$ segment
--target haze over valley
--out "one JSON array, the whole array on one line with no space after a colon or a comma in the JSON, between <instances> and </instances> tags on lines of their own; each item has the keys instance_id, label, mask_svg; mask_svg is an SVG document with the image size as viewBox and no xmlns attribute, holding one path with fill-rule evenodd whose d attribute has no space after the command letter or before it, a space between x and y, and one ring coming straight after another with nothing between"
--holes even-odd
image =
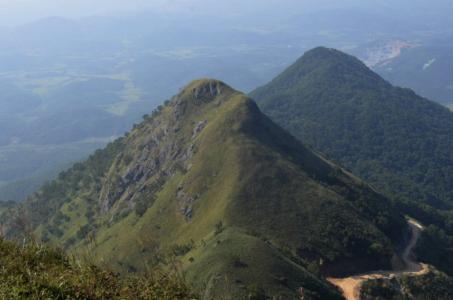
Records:
<instances>
[{"instance_id":1,"label":"haze over valley","mask_svg":"<svg viewBox=\"0 0 453 300\"><path fill-rule=\"evenodd\" d=\"M271 1L252 10L253 1L239 3L219 3L215 8L203 1L168 4L156 3L149 5L138 1L122 11L121 1L108 7L100 1L95 8L87 3L78 3L78 9L70 10L49 1L48 10L27 5L28 19L5 22L5 27L0 30L0 83L4 95L1 100L2 125L4 129L0 138L0 187L2 200L21 200L43 182L74 161L81 159L114 138L120 136L144 115L167 99L182 86L194 78L208 77L219 78L243 91L247 92L265 83L291 63L305 51L319 45L331 46L358 55L383 76L396 84L413 88L423 96L449 105L452 101L450 93L453 80L444 64L441 70L437 65L441 61L449 62L448 55L451 44L447 27L450 21L433 6L431 14L426 13L422 4L414 5L414 15L399 14L399 10L387 11L390 3L370 4L372 10L366 5L352 2L340 7L328 1L321 3L287 1L283 7ZM4 4L12 12L25 9L23 4ZM431 22L419 22L413 18L421 14ZM404 19L396 29L392 24L398 19ZM288 6L295 7L290 13Z\"/></svg>"},{"instance_id":2,"label":"haze over valley","mask_svg":"<svg viewBox=\"0 0 453 300\"><path fill-rule=\"evenodd\" d=\"M211 1L205 0L143 1L58 1L0 1L0 217L1 223L0 295L6 299L273 299L453 299L453 288L453 104L453 2L444 0L348 1L280 0Z\"/></svg>"}]
</instances>

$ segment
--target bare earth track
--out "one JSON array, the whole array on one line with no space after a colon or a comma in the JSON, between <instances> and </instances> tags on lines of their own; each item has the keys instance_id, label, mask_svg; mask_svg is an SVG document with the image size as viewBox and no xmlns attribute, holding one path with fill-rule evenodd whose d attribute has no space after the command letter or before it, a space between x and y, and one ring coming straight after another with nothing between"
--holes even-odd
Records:
<instances>
[{"instance_id":1,"label":"bare earth track","mask_svg":"<svg viewBox=\"0 0 453 300\"><path fill-rule=\"evenodd\" d=\"M379 271L355 275L350 277L342 278L328 278L327 280L341 289L345 298L348 300L360 300L360 289L362 284L366 281L372 279L389 279L398 276L420 276L429 272L428 266L424 264L415 262L411 258L411 253L417 242L423 229L423 226L413 219L408 219L408 225L410 226L412 234L409 242L402 254L402 259L405 264L404 270L398 271Z\"/></svg>"}]
</instances>

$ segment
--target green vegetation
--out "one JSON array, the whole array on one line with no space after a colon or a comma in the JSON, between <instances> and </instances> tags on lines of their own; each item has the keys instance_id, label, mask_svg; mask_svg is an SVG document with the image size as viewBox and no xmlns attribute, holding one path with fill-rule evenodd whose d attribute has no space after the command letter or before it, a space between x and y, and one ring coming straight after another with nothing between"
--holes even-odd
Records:
<instances>
[{"instance_id":1,"label":"green vegetation","mask_svg":"<svg viewBox=\"0 0 453 300\"><path fill-rule=\"evenodd\" d=\"M0 239L0 263L2 267L0 271L0 298L5 299L135 299L195 299L195 295L191 293L179 275L170 273L166 274L157 270L145 276L137 276L121 277L116 273L99 268L95 266L68 258L62 251L31 243L22 246Z\"/></svg>"},{"instance_id":2,"label":"green vegetation","mask_svg":"<svg viewBox=\"0 0 453 300\"><path fill-rule=\"evenodd\" d=\"M447 257L451 254L453 231L453 178L453 115L447 108L420 97L410 90L394 87L375 74L357 59L333 49L318 48L308 52L293 65L267 85L251 93L265 113L303 142L324 153L350 170L396 201L399 210L437 229L430 229L423 233L424 239L440 246L429 249L428 243L418 248L418 255L424 260L452 274L453 262L449 259L441 261L441 257Z\"/></svg>"},{"instance_id":3,"label":"green vegetation","mask_svg":"<svg viewBox=\"0 0 453 300\"><path fill-rule=\"evenodd\" d=\"M411 276L397 277L390 280L386 279L370 280L364 283L361 290L361 299L366 300L422 300L424 299L447 300L451 299L453 292L453 279L440 272L433 270L431 270L428 274L420 276Z\"/></svg>"},{"instance_id":4,"label":"green vegetation","mask_svg":"<svg viewBox=\"0 0 453 300\"><path fill-rule=\"evenodd\" d=\"M453 151L453 114L446 108L415 95L412 91L392 86L370 70L357 59L333 49L318 48L308 52L293 65L267 85L258 89L251 94L266 114L305 143L326 154L388 195L410 200L423 201L440 208L453 207L453 178Z\"/></svg>"},{"instance_id":5,"label":"green vegetation","mask_svg":"<svg viewBox=\"0 0 453 300\"><path fill-rule=\"evenodd\" d=\"M84 163L77 163L70 169L59 174L58 178L54 181L46 183L37 193L26 202L26 207L29 213L26 213L27 220L30 224L31 228L35 228L45 220L49 223L48 229L51 231L61 232L61 225L68 222L70 219L63 211L59 211L59 208L66 203L71 201L72 197L82 190L98 193L101 185L101 177L108 169L112 161L123 146L122 139L119 139L110 144L102 151L98 150ZM90 209L94 209L95 202L84 196L80 201ZM18 212L23 212L20 204ZM39 201L39 199L45 199L45 201Z\"/></svg>"},{"instance_id":6,"label":"green vegetation","mask_svg":"<svg viewBox=\"0 0 453 300\"><path fill-rule=\"evenodd\" d=\"M448 234L442 229L434 225L430 225L430 226L426 228L417 246L417 253L419 253L419 259L426 261L434 265L442 271L453 277L453 271L451 268L453 265L453 236Z\"/></svg>"},{"instance_id":7,"label":"green vegetation","mask_svg":"<svg viewBox=\"0 0 453 300\"><path fill-rule=\"evenodd\" d=\"M97 152L84 163L79 163L47 185L15 211L16 217L6 224L9 234L17 234L20 228L30 228L40 239L63 246L76 255L90 255L95 262L106 263L119 272L145 272L156 267L169 268L176 262L180 264L189 283L208 298L226 297L235 299L247 297L280 296L286 299L297 298L302 288L307 299L340 299L339 292L320 275L341 275L364 270L389 267L395 241L400 239L406 223L387 198L377 193L365 183L308 149L262 114L253 101L219 81L201 80L192 83L165 105L160 107L124 137Z\"/></svg>"},{"instance_id":8,"label":"green vegetation","mask_svg":"<svg viewBox=\"0 0 453 300\"><path fill-rule=\"evenodd\" d=\"M23 200L41 187L45 182L57 177L58 173L65 169L70 168L73 163L80 160L85 159L96 149L105 146L110 139L94 139L94 140L55 145L30 145L16 144L0 147L0 155L3 159L0 163L0 180L5 181L3 185L0 185L0 201L14 201L18 202Z\"/></svg>"}]
</instances>

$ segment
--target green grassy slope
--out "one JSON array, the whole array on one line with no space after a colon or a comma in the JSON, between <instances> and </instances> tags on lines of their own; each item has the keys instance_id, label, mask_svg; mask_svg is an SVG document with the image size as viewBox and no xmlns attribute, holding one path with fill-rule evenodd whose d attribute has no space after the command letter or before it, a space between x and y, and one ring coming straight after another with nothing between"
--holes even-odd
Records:
<instances>
[{"instance_id":1,"label":"green grassy slope","mask_svg":"<svg viewBox=\"0 0 453 300\"><path fill-rule=\"evenodd\" d=\"M312 299L340 298L338 292L323 279L321 275L338 275L370 269L388 267L393 253L392 241L400 237L405 223L387 198L377 193L364 183L305 147L261 113L255 103L244 95L216 80L201 80L193 82L126 136L93 155L87 162L75 165L71 170L60 175L58 180L46 186L23 206L25 212L16 214L27 217L38 236L52 243L63 244L79 255L89 254L97 261L122 271L146 271L158 265L169 265L176 260L182 265L188 279L196 288L210 297L228 296L236 299L253 295L280 295L286 298L295 298L301 286Z\"/></svg>"},{"instance_id":2,"label":"green grassy slope","mask_svg":"<svg viewBox=\"0 0 453 300\"><path fill-rule=\"evenodd\" d=\"M389 195L397 195L402 198L426 202L441 208L449 208L453 206L453 152L453 115L448 109L420 97L409 90L393 87L370 70L357 59L333 49L317 48L308 52L293 65L267 85L256 90L250 94L267 115L302 141L325 153Z\"/></svg>"},{"instance_id":3,"label":"green grassy slope","mask_svg":"<svg viewBox=\"0 0 453 300\"><path fill-rule=\"evenodd\" d=\"M132 299L195 299L195 295L191 293L181 278L174 274L164 274L157 271L142 277L121 277L113 272L99 268L95 266L70 259L61 251L35 244L26 244L19 246L11 242L0 239L0 262L2 266L0 273L0 299L7 299Z\"/></svg>"}]
</instances>

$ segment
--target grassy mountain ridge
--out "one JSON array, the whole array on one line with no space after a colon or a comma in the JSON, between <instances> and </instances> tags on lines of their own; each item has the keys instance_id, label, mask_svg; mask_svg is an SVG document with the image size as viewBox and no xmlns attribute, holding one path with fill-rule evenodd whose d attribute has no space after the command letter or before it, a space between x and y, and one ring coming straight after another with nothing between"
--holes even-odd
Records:
<instances>
[{"instance_id":1,"label":"grassy mountain ridge","mask_svg":"<svg viewBox=\"0 0 453 300\"><path fill-rule=\"evenodd\" d=\"M148 117L129 134L97 152L84 163L77 164L25 202L16 220L27 214L36 235L51 243L63 244L74 253L83 254L88 251L96 261L124 271L144 271L159 265L164 266L175 260L180 261L188 279L195 287L213 297L226 294L234 298L263 294L294 298L302 286L307 296L314 299L339 298L338 291L319 276L354 272L371 268L388 267L394 252L393 241L399 239L405 227L403 218L396 212L388 199L377 193L360 180L308 149L262 114L253 101L219 81L206 79L191 83L169 102Z\"/></svg>"}]
</instances>

